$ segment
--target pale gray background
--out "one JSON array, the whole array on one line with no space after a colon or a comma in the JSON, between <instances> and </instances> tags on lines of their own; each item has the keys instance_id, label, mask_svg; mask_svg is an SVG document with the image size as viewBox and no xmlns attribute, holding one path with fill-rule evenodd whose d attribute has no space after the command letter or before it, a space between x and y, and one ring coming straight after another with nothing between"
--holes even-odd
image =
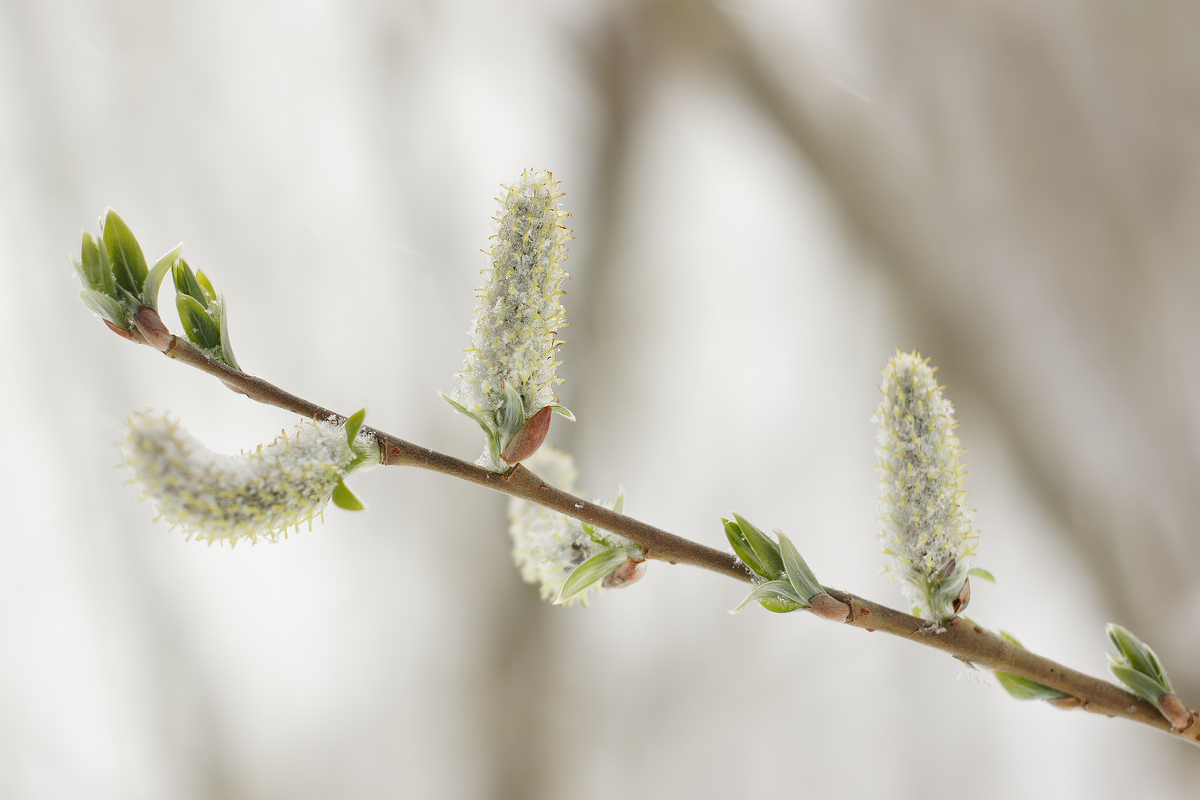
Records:
<instances>
[{"instance_id":1,"label":"pale gray background","mask_svg":"<svg viewBox=\"0 0 1200 800\"><path fill-rule=\"evenodd\" d=\"M230 452L266 441L295 419L231 394L213 380L118 339L80 304L67 256L108 205L118 208L154 259L175 244L229 296L235 349L244 367L302 395L420 443L473 459L479 431L435 396L454 388L499 187L527 168L554 170L575 225L561 398L580 422L556 425L551 439L576 453L587 492L610 498L622 483L632 514L718 547L721 515L735 510L793 537L823 581L899 605L899 591L877 576L873 413L879 369L897 346L931 355L959 410L983 565L1001 582L977 587L971 615L1078 669L1104 675L1105 621L1122 621L1157 647L1185 699L1200 704L1200 317L1200 10L1189 2L782 0L603 2L199 2L0 0L0 375L6 509L0 529L0 798L267 798L1194 797L1199 753L1144 727L1015 701L959 662L900 641L759 609L729 617L745 588L719 576L654 563L642 584L566 611L541 604L507 561L503 498L437 476L384 468L353 482L369 513L329 512L326 524L273 546L208 548L167 530L125 482L114 443L132 410L169 410L212 447Z\"/></svg>"}]
</instances>

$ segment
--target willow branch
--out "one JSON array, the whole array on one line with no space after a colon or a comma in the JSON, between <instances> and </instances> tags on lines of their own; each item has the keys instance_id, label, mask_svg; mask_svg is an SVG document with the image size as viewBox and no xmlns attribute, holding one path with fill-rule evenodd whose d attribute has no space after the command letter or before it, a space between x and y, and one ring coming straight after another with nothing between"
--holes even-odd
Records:
<instances>
[{"instance_id":1,"label":"willow branch","mask_svg":"<svg viewBox=\"0 0 1200 800\"><path fill-rule=\"evenodd\" d=\"M1158 729L1195 746L1200 746L1200 715L1192 711L1190 724L1183 730L1174 729L1153 705L1107 681L1091 677L1024 649L961 617L933 629L927 621L827 586L825 592L846 608L839 613L820 616L854 627L886 633L948 653L971 666L1007 672L1063 692L1071 697L1054 704L1138 722ZM665 531L553 487L520 464L504 475L404 440L375 428L362 428L378 440L383 465L418 467L448 475L535 503L625 537L643 547L647 558L703 568L751 584L753 575L734 556ZM293 395L265 380L228 367L166 330L155 313L152 318L139 312L134 321L147 343L171 358L217 377L230 388L257 401L311 418L342 423L347 417Z\"/></svg>"}]
</instances>

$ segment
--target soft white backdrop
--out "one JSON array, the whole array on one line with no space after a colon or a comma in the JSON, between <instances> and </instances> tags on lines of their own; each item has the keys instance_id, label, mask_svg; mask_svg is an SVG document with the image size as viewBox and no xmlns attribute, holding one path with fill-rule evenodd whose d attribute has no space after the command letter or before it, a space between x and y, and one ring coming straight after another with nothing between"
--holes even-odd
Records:
<instances>
[{"instance_id":1,"label":"soft white backdrop","mask_svg":"<svg viewBox=\"0 0 1200 800\"><path fill-rule=\"evenodd\" d=\"M1200 563L1194 527L1200 445L1196 299L1200 21L1182 4L1074 3L698 2L210 2L4 0L0 6L0 372L7 503L0 525L0 798L529 798L810 796L1190 797L1199 776L1196 753L1146 728L1012 700L982 675L931 651L796 615L728 614L745 589L719 577L655 562L640 585L568 611L541 605L508 561L503 498L437 476L383 468L352 482L369 513L328 512L325 524L272 546L208 548L167 530L125 482L114 443L132 410L168 409L215 450L252 448L295 420L244 400L208 378L114 337L80 303L67 257L107 205L119 209L153 259L175 245L228 296L235 349L244 368L343 413L367 405L369 423L419 443L473 459L479 431L435 396L454 387L499 187L527 167L555 171L575 228L561 397L580 422L556 425L551 441L576 453L586 492L609 498L624 485L630 513L680 534L723 547L720 517L734 511L793 536L822 581L898 605L900 592L877 576L873 413L878 370L897 346L932 356L959 410L984 565L1001 583L976 587L971 615L1080 670L1104 675L1104 622L1121 620L1154 644L1187 700L1200 703Z\"/></svg>"}]
</instances>

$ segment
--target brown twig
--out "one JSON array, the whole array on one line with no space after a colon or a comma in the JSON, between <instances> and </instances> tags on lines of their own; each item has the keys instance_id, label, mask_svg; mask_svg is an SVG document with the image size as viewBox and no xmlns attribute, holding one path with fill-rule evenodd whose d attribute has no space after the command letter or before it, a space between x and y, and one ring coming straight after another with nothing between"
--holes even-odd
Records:
<instances>
[{"instance_id":1,"label":"brown twig","mask_svg":"<svg viewBox=\"0 0 1200 800\"><path fill-rule=\"evenodd\" d=\"M1108 682L1080 673L1007 641L964 618L957 618L936 629L921 619L826 586L826 593L849 609L842 622L869 631L883 632L943 651L971 665L1010 673L1066 693L1073 699L1057 704L1142 723L1166 732L1193 745L1200 746L1200 728L1196 712L1190 712L1190 723L1184 730L1175 729L1153 705ZM362 428L379 442L382 464L419 467L461 479L513 496L528 500L622 536L644 547L647 558L704 568L751 584L753 576L735 556L675 535L552 487L520 465L502 474L398 438L375 428ZM140 313L133 318L142 336L165 355L216 377L228 386L253 400L317 419L342 423L346 417L289 393L264 380L226 366L179 337L166 333L157 317ZM823 619L840 618L824 607Z\"/></svg>"}]
</instances>

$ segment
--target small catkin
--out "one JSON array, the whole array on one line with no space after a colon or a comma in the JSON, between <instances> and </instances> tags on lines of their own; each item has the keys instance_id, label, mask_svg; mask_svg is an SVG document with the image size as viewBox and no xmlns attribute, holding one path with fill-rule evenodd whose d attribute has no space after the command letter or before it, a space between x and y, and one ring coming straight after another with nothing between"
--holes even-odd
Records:
<instances>
[{"instance_id":1,"label":"small catkin","mask_svg":"<svg viewBox=\"0 0 1200 800\"><path fill-rule=\"evenodd\" d=\"M580 521L535 503L513 497L509 502L509 530L512 541L512 556L525 582L539 585L542 599L552 600L558 596L569 576L580 564L609 547L627 542L622 537L606 532L595 532L604 543L596 541L588 535ZM543 447L527 463L544 481L564 491L574 493L578 474L571 457L550 447ZM589 600L601 591L601 583L596 583L562 604L567 605L579 600L586 606Z\"/></svg>"},{"instance_id":2,"label":"small catkin","mask_svg":"<svg viewBox=\"0 0 1200 800\"><path fill-rule=\"evenodd\" d=\"M966 506L965 470L960 463L962 450L954 430L956 424L951 403L944 398L927 361L915 353L897 353L883 370L882 399L873 420L877 423L877 450L880 474L880 510L885 560L884 571L895 579L903 579L903 588L912 603L914 614L939 624L953 617L969 571L968 558L974 551L973 511Z\"/></svg>"}]
</instances>

